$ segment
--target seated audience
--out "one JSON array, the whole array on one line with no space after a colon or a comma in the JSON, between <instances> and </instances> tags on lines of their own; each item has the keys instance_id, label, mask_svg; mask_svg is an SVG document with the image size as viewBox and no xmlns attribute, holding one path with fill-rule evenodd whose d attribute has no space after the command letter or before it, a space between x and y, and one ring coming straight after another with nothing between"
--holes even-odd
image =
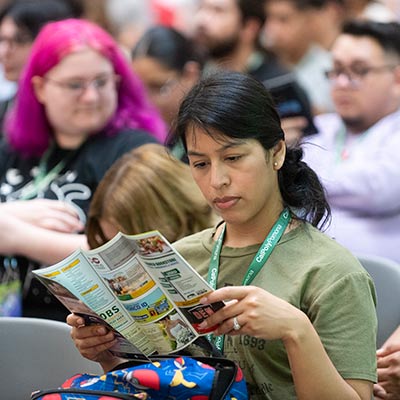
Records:
<instances>
[{"instance_id":1,"label":"seated audience","mask_svg":"<svg viewBox=\"0 0 400 400\"><path fill-rule=\"evenodd\" d=\"M400 262L400 211L400 174L398 166L400 159L398 151L400 144L400 25L396 23L359 22L355 21L346 25L332 48L334 67L327 73L332 85L332 94L338 113L318 116L316 122L321 132L304 144L306 162L315 169L324 183L332 212L332 223L328 233L355 253L360 253L380 255ZM376 399L399 399L400 383L398 365L400 351L398 329L378 352L378 383L375 387Z\"/></svg>"},{"instance_id":2,"label":"seated audience","mask_svg":"<svg viewBox=\"0 0 400 400\"><path fill-rule=\"evenodd\" d=\"M332 222L328 232L340 243L355 252L384 256L400 263L400 171L398 167L400 163L400 71L400 25L396 23L380 23L369 21L354 21L345 26L342 33L335 42L332 51L334 64L327 74L331 83L331 90L337 113L318 116L315 121L321 133L307 139L304 147L306 151L305 160L319 175L326 189L328 200L332 210Z\"/></svg>"},{"instance_id":3,"label":"seated audience","mask_svg":"<svg viewBox=\"0 0 400 400\"><path fill-rule=\"evenodd\" d=\"M14 271L19 268L25 291L23 310L25 316L65 319L65 310L46 293L39 282L31 281L30 270L44 264L52 264L62 259L80 246L87 247L86 236L82 233L92 195L106 171L121 155L142 144L164 139L165 127L160 117L148 100L140 80L132 71L127 59L111 36L95 24L84 20L69 19L50 23L43 28L34 43L21 79L15 103L6 120L7 143L2 143L0 151L0 271L5 277L4 267L11 265Z\"/></svg>"},{"instance_id":4,"label":"seated audience","mask_svg":"<svg viewBox=\"0 0 400 400\"><path fill-rule=\"evenodd\" d=\"M229 358L238 362L243 370L252 400L290 400L294 399L321 400L370 400L376 378L376 327L375 298L372 280L353 255L316 228L324 223L329 212L323 189L315 173L302 161L302 151L298 148L286 148L279 118L270 95L261 83L245 74L233 72L222 72L203 79L193 87L181 104L176 126L170 140L181 138L187 151L192 175L208 203L223 220L215 226L180 240L173 245L192 266L216 289L201 300L204 304L224 300L228 303L202 323L201 328L218 327L212 334L223 336L215 344ZM100 362L105 371L117 366L123 360L111 356L108 350L114 343L114 335L95 325L85 327L81 317L70 315L68 319L76 346L85 357Z\"/></svg>"}]
</instances>

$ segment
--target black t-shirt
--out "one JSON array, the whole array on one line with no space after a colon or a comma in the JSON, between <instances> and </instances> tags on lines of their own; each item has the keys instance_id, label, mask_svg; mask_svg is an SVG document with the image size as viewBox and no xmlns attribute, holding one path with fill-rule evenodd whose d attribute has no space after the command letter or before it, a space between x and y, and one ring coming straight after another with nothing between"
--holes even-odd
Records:
<instances>
[{"instance_id":1,"label":"black t-shirt","mask_svg":"<svg viewBox=\"0 0 400 400\"><path fill-rule=\"evenodd\" d=\"M66 201L74 206L78 213L82 222L86 224L86 218L92 196L104 174L121 155L143 144L156 141L153 137L142 131L134 131L128 130L111 137L101 135L91 136L78 150L66 150L55 145L46 156L46 172L52 171L54 167L62 165L61 169L50 183L34 197ZM5 202L23 199L38 172L40 159L35 157L23 158L9 147L4 140L0 146L0 202ZM68 312L36 279L32 279L31 270L40 266L36 263L23 257L14 257L18 262L21 277L24 287L23 312L25 316L30 316L64 320ZM4 264L8 262L0 254L0 283Z\"/></svg>"}]
</instances>

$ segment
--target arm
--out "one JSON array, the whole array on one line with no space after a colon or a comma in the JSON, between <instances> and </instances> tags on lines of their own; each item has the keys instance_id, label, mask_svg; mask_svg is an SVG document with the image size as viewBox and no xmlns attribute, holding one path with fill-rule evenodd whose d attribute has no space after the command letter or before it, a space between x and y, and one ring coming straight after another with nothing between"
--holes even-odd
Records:
<instances>
[{"instance_id":1,"label":"arm","mask_svg":"<svg viewBox=\"0 0 400 400\"><path fill-rule=\"evenodd\" d=\"M113 332L107 332L107 329L103 326L97 325L85 326L83 318L72 314L67 317L67 322L72 328L71 333L71 337L82 356L92 361L99 362L105 373L109 371L119 364L125 361L124 359L113 356L109 351L109 350L116 342Z\"/></svg>"},{"instance_id":2,"label":"arm","mask_svg":"<svg viewBox=\"0 0 400 400\"><path fill-rule=\"evenodd\" d=\"M43 264L52 264L57 262L67 256L80 247L84 248L88 248L86 236L82 234L64 233L39 227L21 220L18 218L8 214L1 213L0 218L0 253L5 255L10 254L21 255L39 262Z\"/></svg>"},{"instance_id":3,"label":"arm","mask_svg":"<svg viewBox=\"0 0 400 400\"><path fill-rule=\"evenodd\" d=\"M8 215L9 215L36 226L56 231L68 233L75 233L83 230L84 226L80 221L75 209L68 203L61 201L45 199L33 199L28 201L21 200L10 202L0 203L0 211L3 219Z\"/></svg>"},{"instance_id":4,"label":"arm","mask_svg":"<svg viewBox=\"0 0 400 400\"><path fill-rule=\"evenodd\" d=\"M372 382L357 380L346 380L342 378L328 356L315 329L308 318L302 311L262 289L256 287L248 286L246 287L228 287L220 289L208 295L202 302L206 303L231 299L236 299L206 320L203 327L221 324L215 334L248 335L269 340L281 339L286 348L298 397L299 400L327 400L331 399L352 400L370 400L372 393ZM233 320L235 316L242 327L239 331L232 331Z\"/></svg>"},{"instance_id":5,"label":"arm","mask_svg":"<svg viewBox=\"0 0 400 400\"><path fill-rule=\"evenodd\" d=\"M376 399L383 399L400 400L400 325L377 352L378 376L378 383L374 387L374 394Z\"/></svg>"}]
</instances>

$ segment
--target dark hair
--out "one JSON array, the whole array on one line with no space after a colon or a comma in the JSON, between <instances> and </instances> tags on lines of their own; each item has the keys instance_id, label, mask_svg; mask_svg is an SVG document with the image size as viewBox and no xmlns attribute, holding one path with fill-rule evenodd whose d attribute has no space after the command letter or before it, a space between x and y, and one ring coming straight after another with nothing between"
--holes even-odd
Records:
<instances>
[{"instance_id":1,"label":"dark hair","mask_svg":"<svg viewBox=\"0 0 400 400\"><path fill-rule=\"evenodd\" d=\"M10 3L0 11L0 24L5 17L11 18L17 26L20 29L31 37L32 41L35 39L43 25L51 21L56 21L73 17L74 15L72 8L64 1L60 0L18 0L10 2Z\"/></svg>"},{"instance_id":2,"label":"dark hair","mask_svg":"<svg viewBox=\"0 0 400 400\"><path fill-rule=\"evenodd\" d=\"M183 35L171 27L159 26L154 26L146 31L139 40L132 51L132 58L137 58L142 56L146 56L154 58L168 68L183 72L186 63L190 61L195 61L203 65L200 55L196 53L195 48L191 41Z\"/></svg>"},{"instance_id":3,"label":"dark hair","mask_svg":"<svg viewBox=\"0 0 400 400\"><path fill-rule=\"evenodd\" d=\"M259 20L260 24L260 28L264 24L266 17L265 5L266 1L264 0L236 0L239 8L242 15L242 20L244 21L250 18L254 18Z\"/></svg>"},{"instance_id":4,"label":"dark hair","mask_svg":"<svg viewBox=\"0 0 400 400\"><path fill-rule=\"evenodd\" d=\"M400 24L396 22L389 22L385 23L366 20L353 20L345 23L341 33L359 37L366 36L376 40L384 50L387 53L392 53L399 57L400 57Z\"/></svg>"},{"instance_id":5,"label":"dark hair","mask_svg":"<svg viewBox=\"0 0 400 400\"><path fill-rule=\"evenodd\" d=\"M256 139L267 151L284 139L284 134L280 124L280 119L271 96L262 83L247 75L236 72L221 71L203 78L191 90L182 101L175 125L168 139L170 145L181 139L186 149L185 133L192 127L199 127L211 136L215 135L215 131L232 138ZM279 186L284 203L292 209L298 219L310 221L314 226L323 226L330 217L330 209L323 188L316 174L302 159L303 152L301 148L288 148L283 166L278 172L278 178Z\"/></svg>"}]
</instances>

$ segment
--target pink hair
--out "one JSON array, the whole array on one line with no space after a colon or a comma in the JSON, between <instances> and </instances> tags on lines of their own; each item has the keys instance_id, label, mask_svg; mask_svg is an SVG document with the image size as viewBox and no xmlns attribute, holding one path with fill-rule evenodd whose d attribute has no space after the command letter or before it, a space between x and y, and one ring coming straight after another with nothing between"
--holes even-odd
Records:
<instances>
[{"instance_id":1,"label":"pink hair","mask_svg":"<svg viewBox=\"0 0 400 400\"><path fill-rule=\"evenodd\" d=\"M165 140L166 128L158 113L148 100L143 86L139 78L133 73L128 60L112 37L101 28L92 22L76 19L67 19L61 21L49 23L41 30L32 47L28 61L21 78L15 104L6 121L6 132L10 143L17 152L27 156L40 156L47 148L52 137L52 129L47 119L43 105L38 101L33 90L32 79L35 76L43 77L66 56L87 47L97 51L112 63L115 73L121 77L118 87L118 103L116 112L103 131L108 135L114 135L125 128L141 129L147 131L161 141Z\"/></svg>"}]
</instances>

